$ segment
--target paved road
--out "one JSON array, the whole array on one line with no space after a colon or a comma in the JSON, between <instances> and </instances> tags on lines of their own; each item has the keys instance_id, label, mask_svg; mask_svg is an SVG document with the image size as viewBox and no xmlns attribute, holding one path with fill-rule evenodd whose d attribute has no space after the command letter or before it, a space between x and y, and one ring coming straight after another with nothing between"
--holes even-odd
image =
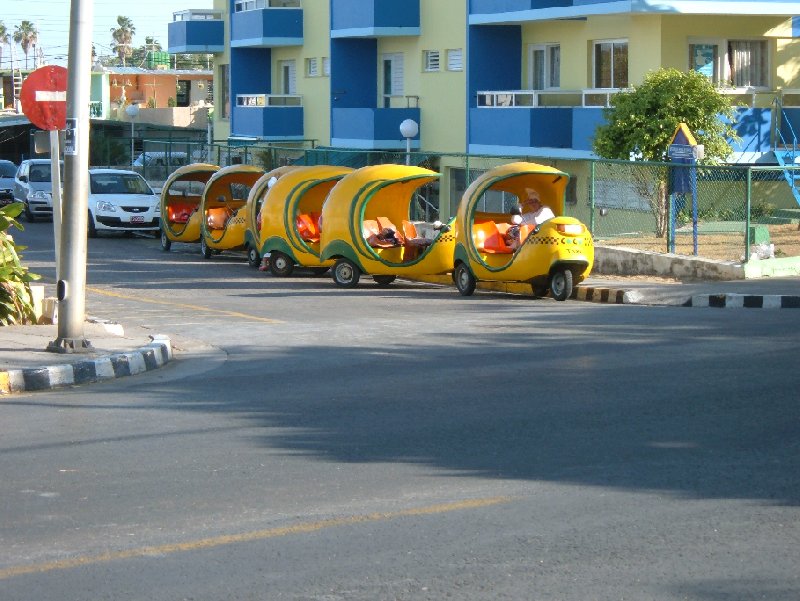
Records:
<instances>
[{"instance_id":1,"label":"paved road","mask_svg":"<svg viewBox=\"0 0 800 601\"><path fill-rule=\"evenodd\" d=\"M0 599L9 599L402 599L639 600L798 599L800 554L797 335L800 311L736 311L565 303L487 293L464 299L453 290L413 284L339 291L328 278L298 277L283 282L250 269L237 257L204 261L194 247L178 245L166 255L151 238L90 240L89 311L136 328L170 334L182 347L175 362L151 374L47 394L26 394L0 405ZM45 224L34 224L26 231L27 257L44 274L49 268Z\"/></svg>"}]
</instances>

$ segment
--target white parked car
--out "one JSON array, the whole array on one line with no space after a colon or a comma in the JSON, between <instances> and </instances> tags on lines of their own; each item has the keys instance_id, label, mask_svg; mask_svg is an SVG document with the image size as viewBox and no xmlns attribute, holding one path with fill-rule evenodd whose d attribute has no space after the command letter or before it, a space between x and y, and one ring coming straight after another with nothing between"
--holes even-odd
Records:
<instances>
[{"instance_id":1,"label":"white parked car","mask_svg":"<svg viewBox=\"0 0 800 601\"><path fill-rule=\"evenodd\" d=\"M159 235L160 229L160 199L147 183L142 176L133 171L113 169L89 169L90 181L88 232L89 237L96 237L98 231L110 231L123 232L144 231Z\"/></svg>"}]
</instances>

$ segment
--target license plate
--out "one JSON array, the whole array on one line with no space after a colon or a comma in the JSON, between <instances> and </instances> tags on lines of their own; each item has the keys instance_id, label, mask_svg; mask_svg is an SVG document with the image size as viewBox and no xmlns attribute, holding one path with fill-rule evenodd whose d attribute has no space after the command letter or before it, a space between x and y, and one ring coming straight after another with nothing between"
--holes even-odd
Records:
<instances>
[{"instance_id":1,"label":"license plate","mask_svg":"<svg viewBox=\"0 0 800 601\"><path fill-rule=\"evenodd\" d=\"M140 215L136 216L131 216L130 221L132 223L143 223L144 221L144 217Z\"/></svg>"}]
</instances>

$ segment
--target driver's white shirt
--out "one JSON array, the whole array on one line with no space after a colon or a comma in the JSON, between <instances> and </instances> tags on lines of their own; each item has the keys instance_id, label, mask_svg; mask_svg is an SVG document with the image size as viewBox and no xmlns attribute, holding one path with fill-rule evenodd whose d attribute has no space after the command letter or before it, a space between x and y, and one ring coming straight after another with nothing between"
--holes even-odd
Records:
<instances>
[{"instance_id":1,"label":"driver's white shirt","mask_svg":"<svg viewBox=\"0 0 800 601\"><path fill-rule=\"evenodd\" d=\"M553 212L549 207L542 205L539 210L522 214L522 224L527 225L540 225L550 219L554 218L555 216Z\"/></svg>"}]
</instances>

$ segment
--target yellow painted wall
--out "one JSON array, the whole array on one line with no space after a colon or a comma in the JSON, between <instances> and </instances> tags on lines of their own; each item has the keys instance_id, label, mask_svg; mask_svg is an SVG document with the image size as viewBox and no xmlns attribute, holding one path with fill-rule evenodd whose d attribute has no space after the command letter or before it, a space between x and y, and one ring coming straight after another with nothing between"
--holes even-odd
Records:
<instances>
[{"instance_id":1,"label":"yellow painted wall","mask_svg":"<svg viewBox=\"0 0 800 601\"><path fill-rule=\"evenodd\" d=\"M466 66L466 3L462 0L420 0L421 35L409 37L390 37L378 39L378 83L382 86L382 55L390 53L404 53L404 95L418 96L421 113L421 149L435 152L466 152L466 71L447 71L447 49L462 49L463 64ZM438 50L440 54L440 70L436 72L424 72L424 50Z\"/></svg>"},{"instance_id":2,"label":"yellow painted wall","mask_svg":"<svg viewBox=\"0 0 800 601\"><path fill-rule=\"evenodd\" d=\"M528 86L528 48L530 44L560 43L561 47L561 88L569 91L592 86L592 45L597 40L629 39L629 80L631 84L639 84L648 72L663 67L673 67L685 70L688 66L688 45L691 39L722 39L729 38L756 39L766 37L778 38L772 53L773 84L778 87L800 87L800 63L797 44L794 40L780 38L786 31L786 20L779 17L752 17L680 15L625 15L592 17L584 21L556 21L523 25L523 86Z\"/></svg>"}]
</instances>

